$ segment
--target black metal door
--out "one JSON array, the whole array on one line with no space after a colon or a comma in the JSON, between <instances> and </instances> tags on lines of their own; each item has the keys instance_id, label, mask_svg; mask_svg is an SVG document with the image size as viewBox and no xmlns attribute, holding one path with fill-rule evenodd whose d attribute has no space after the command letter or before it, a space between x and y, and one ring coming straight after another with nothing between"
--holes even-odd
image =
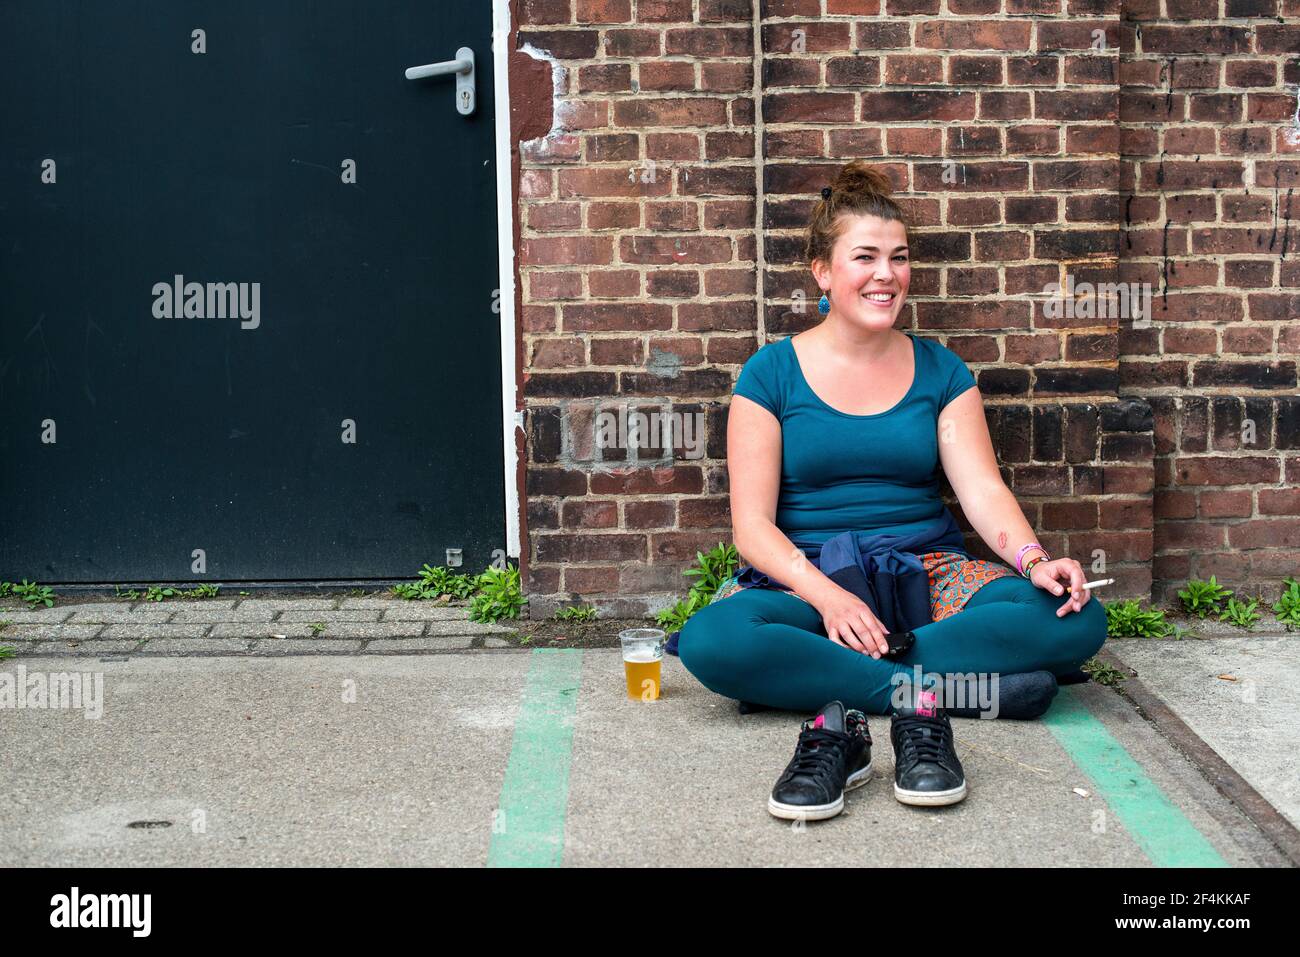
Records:
<instances>
[{"instance_id":1,"label":"black metal door","mask_svg":"<svg viewBox=\"0 0 1300 957\"><path fill-rule=\"evenodd\" d=\"M339 0L335 2L93 2L6 0L0 17L0 578L75 583L411 578L423 562L442 563L447 548L462 548L466 569L480 571L505 544L491 5L483 0ZM477 107L468 117L455 110L455 76L407 80L406 67L453 59L462 45L475 51Z\"/></svg>"}]
</instances>

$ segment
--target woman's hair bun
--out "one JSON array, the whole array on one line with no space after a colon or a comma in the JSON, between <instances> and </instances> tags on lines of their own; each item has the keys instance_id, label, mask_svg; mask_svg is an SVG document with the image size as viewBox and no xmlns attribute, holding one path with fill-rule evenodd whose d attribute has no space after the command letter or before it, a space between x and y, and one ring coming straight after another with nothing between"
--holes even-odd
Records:
<instances>
[{"instance_id":1,"label":"woman's hair bun","mask_svg":"<svg viewBox=\"0 0 1300 957\"><path fill-rule=\"evenodd\" d=\"M815 259L830 260L831 253L843 227L844 214L873 215L889 221L898 221L907 226L905 214L891 196L893 188L887 174L858 158L843 165L836 173L830 185L822 188L820 201L815 203L805 242L805 261L810 264Z\"/></svg>"},{"instance_id":2,"label":"woman's hair bun","mask_svg":"<svg viewBox=\"0 0 1300 957\"><path fill-rule=\"evenodd\" d=\"M873 194L887 197L892 194L892 184L885 173L861 160L853 160L842 167L836 174L831 184L830 192L844 194ZM823 190L824 198L827 191Z\"/></svg>"}]
</instances>

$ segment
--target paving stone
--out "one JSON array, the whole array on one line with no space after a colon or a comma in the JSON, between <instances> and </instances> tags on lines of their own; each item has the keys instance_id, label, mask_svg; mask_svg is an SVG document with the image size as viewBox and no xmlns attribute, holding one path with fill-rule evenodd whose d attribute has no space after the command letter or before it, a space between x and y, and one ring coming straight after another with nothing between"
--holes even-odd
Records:
<instances>
[{"instance_id":1,"label":"paving stone","mask_svg":"<svg viewBox=\"0 0 1300 957\"><path fill-rule=\"evenodd\" d=\"M339 600L336 596L322 598L300 598L260 599L248 598L243 600L239 606L240 610L253 610L273 613L292 610L319 609L334 609Z\"/></svg>"},{"instance_id":2,"label":"paving stone","mask_svg":"<svg viewBox=\"0 0 1300 957\"><path fill-rule=\"evenodd\" d=\"M193 599L167 599L157 602L141 600L135 607L149 607L168 608L173 610L203 608L215 609L220 608L229 610L234 608L239 601L237 597L229 598Z\"/></svg>"},{"instance_id":3,"label":"paving stone","mask_svg":"<svg viewBox=\"0 0 1300 957\"><path fill-rule=\"evenodd\" d=\"M384 596L372 596L360 598L343 598L338 606L342 609L353 608L367 608L396 609L404 606L435 605L434 601L409 600L390 595ZM436 603L448 608L462 608L467 615L471 602L463 600L447 603Z\"/></svg>"},{"instance_id":4,"label":"paving stone","mask_svg":"<svg viewBox=\"0 0 1300 957\"><path fill-rule=\"evenodd\" d=\"M406 652L440 650L458 650L470 647L472 640L470 635L447 635L434 637L399 639L377 639L369 642L365 647L366 652Z\"/></svg>"},{"instance_id":5,"label":"paving stone","mask_svg":"<svg viewBox=\"0 0 1300 957\"><path fill-rule=\"evenodd\" d=\"M155 624L148 623L136 624L115 624L106 626L101 637L107 639L124 639L131 638L148 640L159 639L201 639L210 626L206 623L172 623Z\"/></svg>"},{"instance_id":6,"label":"paving stone","mask_svg":"<svg viewBox=\"0 0 1300 957\"><path fill-rule=\"evenodd\" d=\"M37 623L55 623L64 621L70 618L75 609L71 606L57 607L34 610L23 608L0 609L0 621L6 621L14 624Z\"/></svg>"},{"instance_id":7,"label":"paving stone","mask_svg":"<svg viewBox=\"0 0 1300 957\"><path fill-rule=\"evenodd\" d=\"M134 606L142 603L135 601L89 602L79 601L75 602L64 603L59 606L80 613L91 611L102 611L106 613L119 613L130 612ZM155 603L149 603L151 607ZM4 615L0 611L0 616Z\"/></svg>"},{"instance_id":8,"label":"paving stone","mask_svg":"<svg viewBox=\"0 0 1300 957\"><path fill-rule=\"evenodd\" d=\"M482 623L465 620L456 622L448 621L429 621L429 634L482 634L515 632L517 628L508 624L500 623Z\"/></svg>"},{"instance_id":9,"label":"paving stone","mask_svg":"<svg viewBox=\"0 0 1300 957\"><path fill-rule=\"evenodd\" d=\"M51 623L49 624L18 624L10 625L0 632L0 641L11 638L33 640L90 640L110 626L94 624L69 624Z\"/></svg>"},{"instance_id":10,"label":"paving stone","mask_svg":"<svg viewBox=\"0 0 1300 957\"><path fill-rule=\"evenodd\" d=\"M319 638L315 639L266 639L254 642L252 649L256 654L273 655L306 655L330 652L335 653L354 653L359 652L363 643L359 640L345 640Z\"/></svg>"},{"instance_id":11,"label":"paving stone","mask_svg":"<svg viewBox=\"0 0 1300 957\"><path fill-rule=\"evenodd\" d=\"M450 606L436 603L417 601L404 601L395 607L386 607L383 611L383 621L409 620L437 620L468 621L469 606Z\"/></svg>"},{"instance_id":12,"label":"paving stone","mask_svg":"<svg viewBox=\"0 0 1300 957\"><path fill-rule=\"evenodd\" d=\"M32 646L33 642L25 641L15 641L7 639L0 633L0 647L6 647L11 649L15 656L23 655Z\"/></svg>"},{"instance_id":13,"label":"paving stone","mask_svg":"<svg viewBox=\"0 0 1300 957\"><path fill-rule=\"evenodd\" d=\"M199 606L192 606L177 610L170 621L177 622L204 623L241 621L254 622L268 622L272 620L273 612L260 608L247 609L242 606L231 608L211 608Z\"/></svg>"},{"instance_id":14,"label":"paving stone","mask_svg":"<svg viewBox=\"0 0 1300 957\"><path fill-rule=\"evenodd\" d=\"M501 638L487 637L483 641L484 647L489 648L510 648L519 647L514 643Z\"/></svg>"},{"instance_id":15,"label":"paving stone","mask_svg":"<svg viewBox=\"0 0 1300 957\"><path fill-rule=\"evenodd\" d=\"M28 649L29 656L37 656L51 654L72 654L96 657L116 653L131 653L140 645L139 641L97 641L84 642L50 641L33 642Z\"/></svg>"},{"instance_id":16,"label":"paving stone","mask_svg":"<svg viewBox=\"0 0 1300 957\"><path fill-rule=\"evenodd\" d=\"M275 621L282 622L352 622L375 622L379 620L381 612L377 609L367 610L363 609L295 610L284 611Z\"/></svg>"},{"instance_id":17,"label":"paving stone","mask_svg":"<svg viewBox=\"0 0 1300 957\"><path fill-rule=\"evenodd\" d=\"M98 609L93 607L76 610L69 620L72 623L104 623L108 624L129 622L152 623L166 622L174 613L174 609L159 607L142 607L136 610L114 608L105 610Z\"/></svg>"},{"instance_id":18,"label":"paving stone","mask_svg":"<svg viewBox=\"0 0 1300 957\"><path fill-rule=\"evenodd\" d=\"M215 638L169 639L166 638L148 641L140 650L140 654L196 654L234 652L245 652L251 642L241 638Z\"/></svg>"},{"instance_id":19,"label":"paving stone","mask_svg":"<svg viewBox=\"0 0 1300 957\"><path fill-rule=\"evenodd\" d=\"M219 638L238 638L280 640L275 636L280 636L286 639L303 639L315 637L306 622L225 622L214 624L208 637Z\"/></svg>"},{"instance_id":20,"label":"paving stone","mask_svg":"<svg viewBox=\"0 0 1300 957\"><path fill-rule=\"evenodd\" d=\"M402 622L339 622L331 625L322 637L368 639L391 638L414 638L423 636L426 623L421 621L411 622Z\"/></svg>"}]
</instances>

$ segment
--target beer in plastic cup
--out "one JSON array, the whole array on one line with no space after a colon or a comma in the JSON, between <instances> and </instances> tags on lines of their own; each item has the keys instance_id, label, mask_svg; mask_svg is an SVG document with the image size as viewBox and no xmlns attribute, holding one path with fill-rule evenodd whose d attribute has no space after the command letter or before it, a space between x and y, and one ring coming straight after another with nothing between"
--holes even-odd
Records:
<instances>
[{"instance_id":1,"label":"beer in plastic cup","mask_svg":"<svg viewBox=\"0 0 1300 957\"><path fill-rule=\"evenodd\" d=\"M628 697L634 700L650 701L658 699L660 692L662 650L666 636L663 630L651 628L628 629L620 634Z\"/></svg>"}]
</instances>

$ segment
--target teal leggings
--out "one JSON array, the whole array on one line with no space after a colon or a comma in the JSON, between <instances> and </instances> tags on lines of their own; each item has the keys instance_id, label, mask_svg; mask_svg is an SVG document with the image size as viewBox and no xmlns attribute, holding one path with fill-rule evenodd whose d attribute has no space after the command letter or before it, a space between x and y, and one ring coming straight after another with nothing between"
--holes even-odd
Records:
<instances>
[{"instance_id":1,"label":"teal leggings","mask_svg":"<svg viewBox=\"0 0 1300 957\"><path fill-rule=\"evenodd\" d=\"M1020 577L1007 576L982 585L959 613L914 629L916 640L910 651L896 660L877 659L829 640L820 615L812 605L789 593L767 588L747 588L706 607L691 617L680 633L678 646L681 664L709 689L726 697L811 714L833 699L870 714L892 714L893 675L913 676L916 664L927 674L1011 674L1045 669L1059 676L1077 669L1100 649L1107 635L1106 611L1094 597L1079 611L1058 618L1055 613L1067 596L1056 597Z\"/></svg>"}]
</instances>

